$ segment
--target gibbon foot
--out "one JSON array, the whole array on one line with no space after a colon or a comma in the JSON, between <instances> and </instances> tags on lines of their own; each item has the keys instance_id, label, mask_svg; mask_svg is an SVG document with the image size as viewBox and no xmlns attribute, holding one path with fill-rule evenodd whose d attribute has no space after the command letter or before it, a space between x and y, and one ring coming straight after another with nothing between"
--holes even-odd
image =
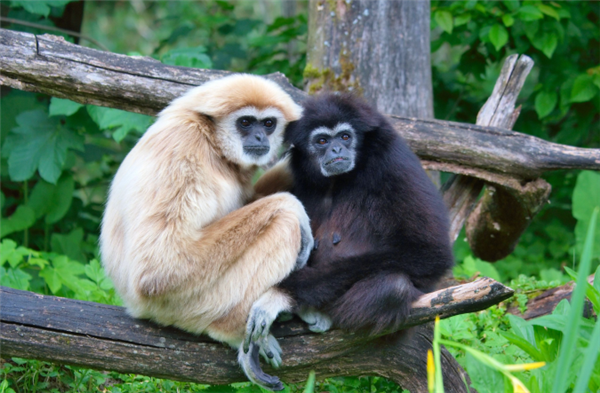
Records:
<instances>
[{"instance_id":1,"label":"gibbon foot","mask_svg":"<svg viewBox=\"0 0 600 393\"><path fill-rule=\"evenodd\" d=\"M264 373L260 367L259 358L260 347L254 343L250 343L249 348L247 352L241 347L238 354L238 361L249 380L254 383L266 389L276 391L283 390L284 386L278 378Z\"/></svg>"},{"instance_id":2,"label":"gibbon foot","mask_svg":"<svg viewBox=\"0 0 600 393\"><path fill-rule=\"evenodd\" d=\"M267 338L272 324L276 319L280 312L290 310L290 298L278 290L273 288L265 293L252 305L247 322L245 336L243 344L243 351L247 354L251 343L259 346L267 342Z\"/></svg>"},{"instance_id":3,"label":"gibbon foot","mask_svg":"<svg viewBox=\"0 0 600 393\"><path fill-rule=\"evenodd\" d=\"M302 305L298 308L297 313L302 320L308 324L308 327L312 332L321 333L328 331L332 325L332 319L326 314L322 312L311 306Z\"/></svg>"},{"instance_id":4,"label":"gibbon foot","mask_svg":"<svg viewBox=\"0 0 600 393\"><path fill-rule=\"evenodd\" d=\"M277 369L281 366L282 362L282 350L277 340L273 335L269 334L264 341L260 343L260 348L259 353L267 363L271 365L273 368Z\"/></svg>"}]
</instances>

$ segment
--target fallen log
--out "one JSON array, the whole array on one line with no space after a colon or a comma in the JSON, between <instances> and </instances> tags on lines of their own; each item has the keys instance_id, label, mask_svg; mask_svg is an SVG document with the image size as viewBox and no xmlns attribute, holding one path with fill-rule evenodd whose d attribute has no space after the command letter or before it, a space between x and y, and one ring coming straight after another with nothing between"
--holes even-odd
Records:
<instances>
[{"instance_id":1,"label":"fallen log","mask_svg":"<svg viewBox=\"0 0 600 393\"><path fill-rule=\"evenodd\" d=\"M215 384L226 384L246 380L238 366L235 351L205 336L195 336L171 327L161 327L151 322L132 318L120 307L43 295L4 287L0 287L2 306L0 310L0 340L2 357L25 357L98 369L141 374L179 380ZM482 278L474 282L440 290L423 296L413 304L413 309L403 328L420 325L412 329L371 339L363 335L334 330L321 334L312 333L298 320L275 324L272 330L284 350L283 365L279 370L265 369L288 382L304 382L310 370L315 370L319 378L349 375L379 375L393 380L404 388L414 392L426 391L426 354L431 345L431 326L422 324L432 321L437 314L443 318L463 313L481 310L508 298L514 293L511 289L489 278ZM449 353L444 352L443 366L447 391L466 391L458 375L463 375Z\"/></svg>"}]
</instances>

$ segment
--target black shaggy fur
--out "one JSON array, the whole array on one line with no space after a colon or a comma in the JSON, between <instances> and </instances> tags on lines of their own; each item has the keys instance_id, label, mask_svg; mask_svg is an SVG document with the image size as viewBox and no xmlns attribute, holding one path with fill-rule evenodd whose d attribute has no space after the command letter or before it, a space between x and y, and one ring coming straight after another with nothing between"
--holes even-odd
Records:
<instances>
[{"instance_id":1,"label":"black shaggy fur","mask_svg":"<svg viewBox=\"0 0 600 393\"><path fill-rule=\"evenodd\" d=\"M285 138L291 145L291 167L294 178L293 192L304 205L310 218L315 241L315 247L306 267L293 273L279 285L288 291L300 305L311 305L328 313L336 326L351 330L365 330L373 334L398 327L407 317L411 304L420 294L433 290L438 281L453 264L447 212L439 193L421 166L417 157L392 127L385 117L360 100L349 95L336 95L328 94L306 100L303 118L287 127ZM341 122L350 123L356 132L357 152L355 168L347 173L331 177L324 177L308 149L308 137L311 131L320 126L332 127Z\"/></svg>"}]
</instances>

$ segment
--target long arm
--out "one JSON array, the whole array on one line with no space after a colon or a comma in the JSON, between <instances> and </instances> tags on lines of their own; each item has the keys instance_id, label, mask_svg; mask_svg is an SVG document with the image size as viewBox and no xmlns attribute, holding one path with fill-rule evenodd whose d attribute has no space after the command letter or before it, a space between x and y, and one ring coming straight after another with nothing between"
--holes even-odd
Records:
<instances>
[{"instance_id":1,"label":"long arm","mask_svg":"<svg viewBox=\"0 0 600 393\"><path fill-rule=\"evenodd\" d=\"M315 267L308 266L293 273L278 285L285 290L296 300L299 305L307 305L319 307L330 302L339 297L356 282L371 275L375 271L387 271L392 272L398 269L396 261L388 256L377 253L369 253L364 255L342 259L331 262L325 262Z\"/></svg>"}]
</instances>

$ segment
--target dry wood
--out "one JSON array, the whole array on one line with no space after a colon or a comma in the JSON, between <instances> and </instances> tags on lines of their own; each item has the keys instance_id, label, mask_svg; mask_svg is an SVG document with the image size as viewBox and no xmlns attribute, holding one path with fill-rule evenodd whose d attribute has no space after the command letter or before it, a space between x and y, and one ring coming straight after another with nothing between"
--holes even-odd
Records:
<instances>
[{"instance_id":1,"label":"dry wood","mask_svg":"<svg viewBox=\"0 0 600 393\"><path fill-rule=\"evenodd\" d=\"M40 92L79 102L119 108L141 113L154 114L191 87L227 74L225 71L205 70L168 66L150 58L137 58L94 50L65 42L62 38L50 35L36 36L31 34L0 29L0 84L24 90ZM523 179L534 179L547 170L572 168L600 170L600 149L584 149L550 143L534 137L501 129L433 120L420 120L393 116L391 119L395 127L419 156L432 164L432 169L460 173L470 171L471 175L478 178L491 177L502 174ZM299 102L307 96L300 90L292 87L282 74L277 73L267 76L279 84Z\"/></svg>"},{"instance_id":2,"label":"dry wood","mask_svg":"<svg viewBox=\"0 0 600 393\"><path fill-rule=\"evenodd\" d=\"M506 60L491 95L481 109L477 117L477 125L503 127L511 130L520 110L513 110L516 99L533 64L530 58L524 56L518 61L518 55L511 55ZM481 179L467 177L463 175L452 177L443 188L445 201L450 210L451 225L450 236L452 241L456 240L464 223L471 213L483 187L484 183ZM486 179L491 182L498 183L497 175ZM506 88L510 83L511 89ZM518 64L518 71L514 71Z\"/></svg>"},{"instance_id":3,"label":"dry wood","mask_svg":"<svg viewBox=\"0 0 600 393\"><path fill-rule=\"evenodd\" d=\"M515 248L521 235L529 225L533 218L547 201L551 190L550 185L542 179L523 182L496 177L493 181L489 182L473 211L469 216L466 223L466 235L472 250L477 257L487 261L497 261L509 255ZM533 61L527 56L510 55L506 60L492 94L480 111L477 118L477 124L505 128L511 128L520 112L520 107L515 109L516 100L533 65Z\"/></svg>"},{"instance_id":4,"label":"dry wood","mask_svg":"<svg viewBox=\"0 0 600 393\"><path fill-rule=\"evenodd\" d=\"M126 314L123 308L89 302L60 298L0 287L2 306L0 310L0 339L3 357L25 357L127 373L135 373L188 381L216 384L223 384L246 380L237 364L235 351L227 348L205 336L195 336L170 327L160 327L148 321L133 319ZM405 388L415 392L426 391L426 351L431 345L430 327L422 325L410 330L370 339L362 335L333 330L324 334L312 334L303 323L295 320L275 325L272 332L278 337L284 352L284 364L280 370L268 370L280 376L287 382L297 382L305 380L309 370L315 369L319 378L337 375L379 375L392 379ZM481 310L512 296L513 290L491 279L480 279L472 283L445 289L425 295L415 303L405 327L426 323L434 319L435 315L446 317L466 312ZM444 352L444 369L448 391L462 392L465 388L460 379L460 373L451 356Z\"/></svg>"}]
</instances>

